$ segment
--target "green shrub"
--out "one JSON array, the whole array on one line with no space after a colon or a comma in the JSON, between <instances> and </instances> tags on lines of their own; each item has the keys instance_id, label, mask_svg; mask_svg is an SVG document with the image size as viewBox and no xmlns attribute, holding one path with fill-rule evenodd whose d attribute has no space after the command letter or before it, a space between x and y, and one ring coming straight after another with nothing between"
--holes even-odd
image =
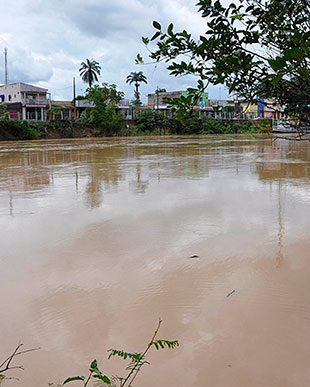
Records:
<instances>
[{"instance_id":1,"label":"green shrub","mask_svg":"<svg viewBox=\"0 0 310 387\"><path fill-rule=\"evenodd\" d=\"M163 131L165 132L169 131L169 118L166 117L162 112L155 110L148 109L144 109L137 114L137 125L138 129L142 132L151 132L149 133L155 132L160 134L162 130Z\"/></svg>"}]
</instances>

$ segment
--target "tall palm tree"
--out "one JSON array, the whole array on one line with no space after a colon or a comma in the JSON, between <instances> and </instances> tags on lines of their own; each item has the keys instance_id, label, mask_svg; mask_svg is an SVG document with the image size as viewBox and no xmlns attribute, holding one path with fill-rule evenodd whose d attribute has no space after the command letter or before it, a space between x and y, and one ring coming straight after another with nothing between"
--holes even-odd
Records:
<instances>
[{"instance_id":1,"label":"tall palm tree","mask_svg":"<svg viewBox=\"0 0 310 387\"><path fill-rule=\"evenodd\" d=\"M86 59L86 62L82 62L79 71L83 81L86 83L88 83L90 88L91 88L93 83L96 81L98 81L98 77L100 74L101 67L97 61L93 60Z\"/></svg>"},{"instance_id":2,"label":"tall palm tree","mask_svg":"<svg viewBox=\"0 0 310 387\"><path fill-rule=\"evenodd\" d=\"M140 72L131 72L127 77L126 82L130 84L130 86L133 82L135 85L135 95L136 101L139 101L140 103L140 98L139 87L141 82L147 83L147 79L145 75L144 75L142 71L138 71Z\"/></svg>"}]
</instances>

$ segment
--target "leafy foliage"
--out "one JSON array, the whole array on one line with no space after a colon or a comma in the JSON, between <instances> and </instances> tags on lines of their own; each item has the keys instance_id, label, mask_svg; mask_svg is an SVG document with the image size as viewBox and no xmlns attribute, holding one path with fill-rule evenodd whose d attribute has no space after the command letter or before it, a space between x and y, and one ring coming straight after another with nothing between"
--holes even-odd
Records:
<instances>
[{"instance_id":1,"label":"leafy foliage","mask_svg":"<svg viewBox=\"0 0 310 387\"><path fill-rule=\"evenodd\" d=\"M107 352L110 352L108 359L109 359L113 356L117 356L122 357L125 361L128 357L129 358L133 360L138 361L141 359L142 353L130 353L122 351L122 350L111 349Z\"/></svg>"},{"instance_id":2,"label":"leafy foliage","mask_svg":"<svg viewBox=\"0 0 310 387\"><path fill-rule=\"evenodd\" d=\"M172 349L178 346L179 346L179 342L177 340L173 341L165 340L156 340L158 341L154 341L153 340L152 345L154 345L158 351L161 347L163 350L165 346Z\"/></svg>"},{"instance_id":3,"label":"leafy foliage","mask_svg":"<svg viewBox=\"0 0 310 387\"><path fill-rule=\"evenodd\" d=\"M5 118L7 119L0 120L0 138L4 137L4 139L15 140L32 140L39 139L41 135L39 131L34 124L27 121L23 121L14 119L9 119Z\"/></svg>"},{"instance_id":4,"label":"leafy foliage","mask_svg":"<svg viewBox=\"0 0 310 387\"><path fill-rule=\"evenodd\" d=\"M155 90L155 94L157 94L161 93L166 92L166 89L164 88L158 88Z\"/></svg>"},{"instance_id":5,"label":"leafy foliage","mask_svg":"<svg viewBox=\"0 0 310 387\"><path fill-rule=\"evenodd\" d=\"M7 119L8 118L7 107L5 104L0 104L0 121L3 120Z\"/></svg>"},{"instance_id":6,"label":"leafy foliage","mask_svg":"<svg viewBox=\"0 0 310 387\"><path fill-rule=\"evenodd\" d=\"M143 132L150 132L159 134L163 131L168 131L170 127L169 123L169 119L161 112L156 110L146 109L144 109L137 114L137 123L138 129L142 131Z\"/></svg>"},{"instance_id":7,"label":"leafy foliage","mask_svg":"<svg viewBox=\"0 0 310 387\"><path fill-rule=\"evenodd\" d=\"M137 114L137 127L142 134L152 134L156 135L163 134L192 135L219 134L236 134L257 133L261 131L261 122L254 123L253 121L234 121L215 119L213 117L205 116L200 117L197 111L188 111L184 105L184 110L180 112L176 110L175 114L168 118L160 111L148 109L143 110ZM269 125L270 126L269 120L267 120Z\"/></svg>"},{"instance_id":8,"label":"leafy foliage","mask_svg":"<svg viewBox=\"0 0 310 387\"><path fill-rule=\"evenodd\" d=\"M111 385L111 381L110 378L105 375L103 375L101 371L98 367L98 365L97 360L93 360L90 365L89 370L89 375L87 378L84 376L78 376L70 377L65 380L62 385L63 385L76 381L80 381L82 382L84 387L85 387L89 384L90 380L98 380L102 381L105 385Z\"/></svg>"},{"instance_id":9,"label":"leafy foliage","mask_svg":"<svg viewBox=\"0 0 310 387\"><path fill-rule=\"evenodd\" d=\"M126 82L130 84L130 86L133 82L135 85L135 91L134 95L135 99L134 101L134 105L138 106L141 105L141 101L140 97L139 88L141 82L147 83L147 79L145 75L144 75L142 71L138 71L140 72L131 72L127 77Z\"/></svg>"},{"instance_id":10,"label":"leafy foliage","mask_svg":"<svg viewBox=\"0 0 310 387\"><path fill-rule=\"evenodd\" d=\"M79 381L77 380L84 381L85 379L85 377L83 376L77 376L75 377L70 377L66 379L63 383L63 385L64 385L73 381Z\"/></svg>"},{"instance_id":11,"label":"leafy foliage","mask_svg":"<svg viewBox=\"0 0 310 387\"><path fill-rule=\"evenodd\" d=\"M92 362L89 369L90 373L88 377L80 376L72 377L65 380L63 384L64 385L73 381L81 381L84 387L88 385L89 381L93 379L97 380L94 385L100 387L108 385L112 387L116 387L117 383L121 387L129 386L130 387L140 371L143 365L150 364L146 359L146 356L149 350L154 346L158 349L167 347L172 349L178 346L179 344L177 340L172 341L166 340L155 340L161 325L162 321L160 318L157 327L150 341L143 352L135 352L133 353L121 350L110 349L108 359L116 356L120 357L124 360L129 360L129 363L126 369L129 371L127 375L123 377L117 376L108 377L100 372L96 359Z\"/></svg>"},{"instance_id":12,"label":"leafy foliage","mask_svg":"<svg viewBox=\"0 0 310 387\"><path fill-rule=\"evenodd\" d=\"M86 62L82 62L79 70L82 80L89 85L89 88L91 88L94 82L98 81L98 77L100 74L101 67L97 61L93 60L86 59Z\"/></svg>"},{"instance_id":13,"label":"leafy foliage","mask_svg":"<svg viewBox=\"0 0 310 387\"><path fill-rule=\"evenodd\" d=\"M88 90L87 99L93 103L94 107L89 110L90 114L90 121L97 127L101 129L99 134L111 135L116 134L119 130L123 128L125 124L123 118L119 112L118 113L117 104L124 98L124 93L117 90L117 86L114 84L103 83L102 86L96 85Z\"/></svg>"},{"instance_id":14,"label":"leafy foliage","mask_svg":"<svg viewBox=\"0 0 310 387\"><path fill-rule=\"evenodd\" d=\"M309 120L310 114L310 18L310 4L308 0L283 0L279 1L269 0L262 2L258 0L242 0L225 5L222 0L199 0L197 5L202 17L206 21L207 31L196 40L187 30L176 32L172 23L164 32L159 22L153 22L155 33L152 38L141 38L145 45L149 45L152 40L156 41L156 47L151 49L150 57L157 62L165 61L171 74L176 76L190 74L198 75L197 90L201 92L211 83L215 85L224 84L228 87L229 91L249 101L259 97L264 98L275 98L286 107L286 111L304 120ZM142 57L138 54L136 62L142 62Z\"/></svg>"}]
</instances>

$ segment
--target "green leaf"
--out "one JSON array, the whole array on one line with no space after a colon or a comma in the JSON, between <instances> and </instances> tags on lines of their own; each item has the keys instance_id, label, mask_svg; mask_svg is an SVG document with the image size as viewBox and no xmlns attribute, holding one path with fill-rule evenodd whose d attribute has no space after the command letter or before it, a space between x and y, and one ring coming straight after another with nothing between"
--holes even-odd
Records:
<instances>
[{"instance_id":1,"label":"green leaf","mask_svg":"<svg viewBox=\"0 0 310 387\"><path fill-rule=\"evenodd\" d=\"M197 85L198 83L198 87L201 91L204 87L204 84L202 80L198 80Z\"/></svg>"},{"instance_id":2,"label":"green leaf","mask_svg":"<svg viewBox=\"0 0 310 387\"><path fill-rule=\"evenodd\" d=\"M63 384L64 385L70 382L79 380L81 381L85 380L85 377L83 376L77 376L75 377L70 377L65 380Z\"/></svg>"},{"instance_id":3,"label":"green leaf","mask_svg":"<svg viewBox=\"0 0 310 387\"><path fill-rule=\"evenodd\" d=\"M297 47L294 47L290 49L285 49L283 52L283 59L286 60L299 59L303 57L304 53L301 49Z\"/></svg>"},{"instance_id":4,"label":"green leaf","mask_svg":"<svg viewBox=\"0 0 310 387\"><path fill-rule=\"evenodd\" d=\"M93 360L90 366L91 371L92 370L96 370L98 367L97 360Z\"/></svg>"},{"instance_id":5,"label":"green leaf","mask_svg":"<svg viewBox=\"0 0 310 387\"><path fill-rule=\"evenodd\" d=\"M219 0L217 0L214 4L214 8L218 11L220 11L222 9L221 4Z\"/></svg>"},{"instance_id":6,"label":"green leaf","mask_svg":"<svg viewBox=\"0 0 310 387\"><path fill-rule=\"evenodd\" d=\"M99 379L103 381L105 383L109 385L111 385L111 381L107 376L103 375L94 375L93 378Z\"/></svg>"},{"instance_id":7,"label":"green leaf","mask_svg":"<svg viewBox=\"0 0 310 387\"><path fill-rule=\"evenodd\" d=\"M232 93L234 90L236 86L235 83L232 83L229 87L229 93Z\"/></svg>"},{"instance_id":8,"label":"green leaf","mask_svg":"<svg viewBox=\"0 0 310 387\"><path fill-rule=\"evenodd\" d=\"M272 84L275 86L280 82L283 76L283 73L279 73L279 75L278 73L272 81Z\"/></svg>"},{"instance_id":9,"label":"green leaf","mask_svg":"<svg viewBox=\"0 0 310 387\"><path fill-rule=\"evenodd\" d=\"M298 72L304 80L309 80L310 76L309 74L309 70L306 68L305 68L301 67L303 68L298 68Z\"/></svg>"},{"instance_id":10,"label":"green leaf","mask_svg":"<svg viewBox=\"0 0 310 387\"><path fill-rule=\"evenodd\" d=\"M149 42L149 38L147 37L142 37L142 41L146 46Z\"/></svg>"},{"instance_id":11,"label":"green leaf","mask_svg":"<svg viewBox=\"0 0 310 387\"><path fill-rule=\"evenodd\" d=\"M151 41L155 40L159 35L160 37L161 32L159 31L158 31L152 36Z\"/></svg>"},{"instance_id":12,"label":"green leaf","mask_svg":"<svg viewBox=\"0 0 310 387\"><path fill-rule=\"evenodd\" d=\"M170 36L173 36L173 27L174 27L173 23L170 23L168 27L167 31Z\"/></svg>"},{"instance_id":13,"label":"green leaf","mask_svg":"<svg viewBox=\"0 0 310 387\"><path fill-rule=\"evenodd\" d=\"M161 26L160 23L156 22L158 21L153 21L153 27L159 30L161 30Z\"/></svg>"},{"instance_id":14,"label":"green leaf","mask_svg":"<svg viewBox=\"0 0 310 387\"><path fill-rule=\"evenodd\" d=\"M242 15L236 14L235 15L231 15L230 18L233 19L243 20L243 19Z\"/></svg>"},{"instance_id":15,"label":"green leaf","mask_svg":"<svg viewBox=\"0 0 310 387\"><path fill-rule=\"evenodd\" d=\"M137 64L139 64L143 63L143 59L141 55L139 54L137 54L137 56L135 60L136 65Z\"/></svg>"},{"instance_id":16,"label":"green leaf","mask_svg":"<svg viewBox=\"0 0 310 387\"><path fill-rule=\"evenodd\" d=\"M166 345L169 348L173 348L177 346L179 346L179 342L177 340L173 341L165 340L158 340L152 343L155 346L157 350L161 348L159 347L164 348ZM188 97L192 98L191 96Z\"/></svg>"},{"instance_id":17,"label":"green leaf","mask_svg":"<svg viewBox=\"0 0 310 387\"><path fill-rule=\"evenodd\" d=\"M299 58L303 57L304 53L300 48L296 47L295 47L290 50L290 55L291 53L292 58L297 59L301 59Z\"/></svg>"},{"instance_id":18,"label":"green leaf","mask_svg":"<svg viewBox=\"0 0 310 387\"><path fill-rule=\"evenodd\" d=\"M275 58L277 59L269 59L268 61L271 67L274 71L278 71L284 68L286 64L285 60L279 57Z\"/></svg>"}]
</instances>

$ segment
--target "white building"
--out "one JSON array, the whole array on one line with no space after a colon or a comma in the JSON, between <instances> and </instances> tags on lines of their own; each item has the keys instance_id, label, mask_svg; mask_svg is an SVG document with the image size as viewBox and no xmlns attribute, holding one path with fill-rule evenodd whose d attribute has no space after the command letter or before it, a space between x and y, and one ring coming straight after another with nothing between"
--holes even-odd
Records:
<instances>
[{"instance_id":1,"label":"white building","mask_svg":"<svg viewBox=\"0 0 310 387\"><path fill-rule=\"evenodd\" d=\"M46 111L48 107L47 90L39 87L20 82L6 85L0 86L0 104L5 104L7 107L7 111L12 119L32 120L41 121L46 120Z\"/></svg>"}]
</instances>

